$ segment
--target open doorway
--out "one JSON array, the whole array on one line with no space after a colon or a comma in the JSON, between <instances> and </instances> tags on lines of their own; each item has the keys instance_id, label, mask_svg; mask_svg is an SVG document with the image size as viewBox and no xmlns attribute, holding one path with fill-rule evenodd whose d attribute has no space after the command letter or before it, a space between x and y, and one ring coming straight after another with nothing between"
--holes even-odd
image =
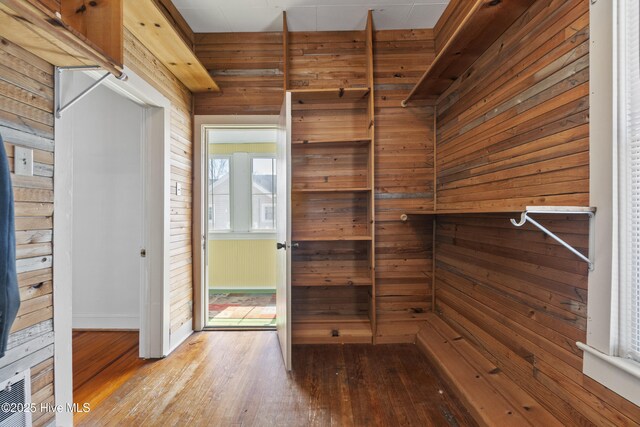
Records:
<instances>
[{"instance_id":1,"label":"open doorway","mask_svg":"<svg viewBox=\"0 0 640 427\"><path fill-rule=\"evenodd\" d=\"M136 74L127 69L128 82L106 79L101 86L92 87L104 72L74 69L57 71L57 106L73 104L56 121L56 211L56 230L54 254L54 274L59 285L54 294L55 304L66 309L56 311L54 318L57 348L64 348L56 362L56 400L73 403L73 393L86 382L94 382L107 369L112 383L126 373L125 367L144 359L165 357L174 346L169 331L169 230L169 144L170 102ZM97 386L87 395L99 397L102 386ZM70 101L80 94L85 94L76 104Z\"/></svg>"},{"instance_id":2,"label":"open doorway","mask_svg":"<svg viewBox=\"0 0 640 427\"><path fill-rule=\"evenodd\" d=\"M276 229L276 176L275 143L277 130L275 126L207 126L204 133L207 154L206 233L207 261L205 287L207 328L260 328L273 329L276 325Z\"/></svg>"}]
</instances>

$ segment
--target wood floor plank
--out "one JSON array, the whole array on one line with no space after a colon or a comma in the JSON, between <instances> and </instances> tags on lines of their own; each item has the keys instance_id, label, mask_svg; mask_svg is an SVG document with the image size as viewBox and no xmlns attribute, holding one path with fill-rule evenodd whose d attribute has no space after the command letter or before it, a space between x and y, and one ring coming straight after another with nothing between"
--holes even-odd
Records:
<instances>
[{"instance_id":1,"label":"wood floor plank","mask_svg":"<svg viewBox=\"0 0 640 427\"><path fill-rule=\"evenodd\" d=\"M413 344L393 345L301 345L294 348L294 371L288 374L284 370L276 333L268 332L204 332L195 334L168 358L155 361L142 361L137 358L137 348L128 350L76 391L76 403L92 402L91 412L75 416L75 425L98 426L134 425L157 426L212 425L251 426L376 426L404 425L425 426L473 426L477 425L455 395L451 393L435 369ZM109 353L103 346L92 346L99 338L91 339L92 331L75 334L76 343L84 343L84 348L76 348L84 360L77 359L77 364L88 363L96 356L91 349Z\"/></svg>"}]
</instances>

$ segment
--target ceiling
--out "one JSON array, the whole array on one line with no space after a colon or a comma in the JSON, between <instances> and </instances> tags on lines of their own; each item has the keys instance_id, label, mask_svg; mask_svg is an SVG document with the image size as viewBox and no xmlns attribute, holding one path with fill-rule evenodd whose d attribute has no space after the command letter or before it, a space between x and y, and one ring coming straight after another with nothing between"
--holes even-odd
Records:
<instances>
[{"instance_id":1,"label":"ceiling","mask_svg":"<svg viewBox=\"0 0 640 427\"><path fill-rule=\"evenodd\" d=\"M375 30L433 28L450 0L287 0L172 0L175 5L195 32L249 32L282 31L282 12L287 10L287 23L290 31L325 31L358 30L364 29L368 10L373 9L374 24Z\"/></svg>"}]
</instances>

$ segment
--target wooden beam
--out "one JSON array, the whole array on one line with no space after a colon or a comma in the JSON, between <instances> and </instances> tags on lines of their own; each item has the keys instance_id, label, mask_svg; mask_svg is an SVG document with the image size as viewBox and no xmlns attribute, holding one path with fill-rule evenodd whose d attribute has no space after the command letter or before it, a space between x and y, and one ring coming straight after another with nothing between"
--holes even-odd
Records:
<instances>
[{"instance_id":1,"label":"wooden beam","mask_svg":"<svg viewBox=\"0 0 640 427\"><path fill-rule=\"evenodd\" d=\"M165 14L154 0L125 0L124 13L124 26L131 31L188 89L193 92L219 91L218 86L205 68Z\"/></svg>"}]
</instances>

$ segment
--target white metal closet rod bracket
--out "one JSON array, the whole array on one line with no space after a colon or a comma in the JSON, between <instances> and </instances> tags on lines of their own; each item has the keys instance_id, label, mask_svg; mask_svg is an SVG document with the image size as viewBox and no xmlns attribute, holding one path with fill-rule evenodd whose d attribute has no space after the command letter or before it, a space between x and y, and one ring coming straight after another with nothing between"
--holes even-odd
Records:
<instances>
[{"instance_id":1,"label":"white metal closet rod bracket","mask_svg":"<svg viewBox=\"0 0 640 427\"><path fill-rule=\"evenodd\" d=\"M595 223L593 220L594 214L594 210L592 209L577 208L572 210L567 208L564 209L554 210L545 207L531 210L528 207L521 215L520 220L510 219L511 222L514 226L519 227L523 226L527 221L558 242L581 259L587 263L590 271L594 270L594 263L593 259L595 235L594 228ZM590 227L589 234L589 257L584 255L558 236L529 216L530 213L561 214L584 214L589 216Z\"/></svg>"},{"instance_id":2,"label":"white metal closet rod bracket","mask_svg":"<svg viewBox=\"0 0 640 427\"><path fill-rule=\"evenodd\" d=\"M63 106L61 106L62 101L61 99L60 76L63 71L89 71L100 70L102 67L94 66L70 66L68 67L57 67L55 75L56 105L56 118L61 118L63 112L79 101L103 83L112 73L108 72L80 93L73 99ZM118 80L125 81L129 78L124 72L121 75L116 77Z\"/></svg>"}]
</instances>

